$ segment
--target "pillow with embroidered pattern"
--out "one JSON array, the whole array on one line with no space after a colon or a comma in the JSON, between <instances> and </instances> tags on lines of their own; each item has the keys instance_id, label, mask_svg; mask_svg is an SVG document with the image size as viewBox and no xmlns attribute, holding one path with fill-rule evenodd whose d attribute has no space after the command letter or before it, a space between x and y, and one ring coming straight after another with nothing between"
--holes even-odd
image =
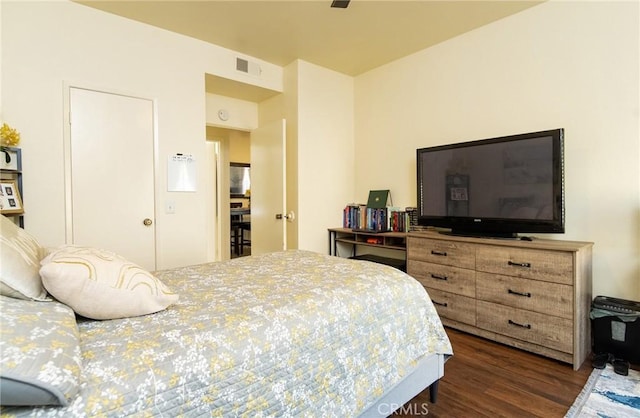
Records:
<instances>
[{"instance_id":1,"label":"pillow with embroidered pattern","mask_svg":"<svg viewBox=\"0 0 640 418\"><path fill-rule=\"evenodd\" d=\"M68 305L78 314L88 318L102 320L145 315L163 310L178 300L178 296L152 274L137 265L110 251L89 247L63 246L42 259L40 272L44 286L49 293L59 301Z\"/></svg>"}]
</instances>

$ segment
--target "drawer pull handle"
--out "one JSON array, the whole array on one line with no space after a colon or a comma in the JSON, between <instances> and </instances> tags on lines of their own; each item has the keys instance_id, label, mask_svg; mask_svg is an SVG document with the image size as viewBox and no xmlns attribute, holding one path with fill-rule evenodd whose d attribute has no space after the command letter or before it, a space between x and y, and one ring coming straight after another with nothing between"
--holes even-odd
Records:
<instances>
[{"instance_id":1,"label":"drawer pull handle","mask_svg":"<svg viewBox=\"0 0 640 418\"><path fill-rule=\"evenodd\" d=\"M438 302L434 300L431 301L436 305L444 307L447 307L448 305L448 303L444 302L445 303L441 302Z\"/></svg>"},{"instance_id":2,"label":"drawer pull handle","mask_svg":"<svg viewBox=\"0 0 640 418\"><path fill-rule=\"evenodd\" d=\"M431 277L438 280L442 280L444 281L448 280L448 278L447 276L443 276L434 274L431 274Z\"/></svg>"},{"instance_id":3,"label":"drawer pull handle","mask_svg":"<svg viewBox=\"0 0 640 418\"><path fill-rule=\"evenodd\" d=\"M510 325L514 325L519 327L527 329L531 329L531 325L529 324L522 324L515 322L511 320L508 320L508 322Z\"/></svg>"},{"instance_id":4,"label":"drawer pull handle","mask_svg":"<svg viewBox=\"0 0 640 418\"><path fill-rule=\"evenodd\" d=\"M509 261L508 260L508 265L510 266L514 266L526 268L530 268L531 267L531 263L520 263Z\"/></svg>"},{"instance_id":5,"label":"drawer pull handle","mask_svg":"<svg viewBox=\"0 0 640 418\"><path fill-rule=\"evenodd\" d=\"M511 294L519 296L527 297L531 297L532 296L530 292L521 292L515 291L511 289L508 289L508 293Z\"/></svg>"},{"instance_id":6,"label":"drawer pull handle","mask_svg":"<svg viewBox=\"0 0 640 418\"><path fill-rule=\"evenodd\" d=\"M432 255L441 256L447 256L447 252L432 250L431 249L431 253Z\"/></svg>"}]
</instances>

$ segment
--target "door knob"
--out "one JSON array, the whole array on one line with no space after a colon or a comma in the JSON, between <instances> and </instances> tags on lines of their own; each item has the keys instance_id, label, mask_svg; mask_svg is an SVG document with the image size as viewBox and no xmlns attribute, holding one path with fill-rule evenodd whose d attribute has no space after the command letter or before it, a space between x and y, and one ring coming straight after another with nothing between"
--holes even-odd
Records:
<instances>
[{"instance_id":1,"label":"door knob","mask_svg":"<svg viewBox=\"0 0 640 418\"><path fill-rule=\"evenodd\" d=\"M295 215L293 211L291 211L287 214L277 214L275 215L276 219L280 220L285 219L290 222L291 222L295 219Z\"/></svg>"},{"instance_id":2,"label":"door knob","mask_svg":"<svg viewBox=\"0 0 640 418\"><path fill-rule=\"evenodd\" d=\"M153 221L151 219L147 218L146 217L143 221L143 223L145 226L149 226L152 225Z\"/></svg>"}]
</instances>

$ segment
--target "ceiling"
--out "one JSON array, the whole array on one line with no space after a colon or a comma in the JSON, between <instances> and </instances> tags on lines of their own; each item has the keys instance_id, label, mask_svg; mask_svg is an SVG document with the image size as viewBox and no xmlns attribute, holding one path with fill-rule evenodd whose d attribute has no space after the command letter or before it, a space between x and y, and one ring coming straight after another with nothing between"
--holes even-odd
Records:
<instances>
[{"instance_id":1,"label":"ceiling","mask_svg":"<svg viewBox=\"0 0 640 418\"><path fill-rule=\"evenodd\" d=\"M459 0L352 0L347 9L331 8L331 0L255 0L179 0L175 1L131 0L85 0L78 3L205 41L284 67L298 58L348 75L354 76L533 6L544 1L507 0L490 1L480 0L463 1Z\"/></svg>"}]
</instances>

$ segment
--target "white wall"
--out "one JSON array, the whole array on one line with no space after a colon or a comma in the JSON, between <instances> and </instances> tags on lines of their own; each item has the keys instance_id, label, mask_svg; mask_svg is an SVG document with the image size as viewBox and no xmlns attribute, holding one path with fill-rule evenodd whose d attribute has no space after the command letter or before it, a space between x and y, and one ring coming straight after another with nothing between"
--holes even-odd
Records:
<instances>
[{"instance_id":1,"label":"white wall","mask_svg":"<svg viewBox=\"0 0 640 418\"><path fill-rule=\"evenodd\" d=\"M640 300L640 233L639 30L639 2L551 2L545 3L359 76L355 81L356 113L355 123L356 149L368 149L367 159L356 159L356 191L361 202L369 189L390 188L395 205L416 206L415 148L561 127L565 128L566 200L566 234L554 238L594 242L593 293Z\"/></svg>"},{"instance_id":2,"label":"white wall","mask_svg":"<svg viewBox=\"0 0 640 418\"><path fill-rule=\"evenodd\" d=\"M263 70L261 80L235 71L236 52L66 1L42 2L2 2L1 26L2 34L2 117L22 134L26 222L26 229L37 237L43 245L56 246L65 242L64 230L63 87L65 82L153 99L157 102L158 155L156 168L158 269L207 261L205 217L207 173L205 138L205 73L226 77L282 92L282 68L259 61ZM196 193L166 193L166 156L177 152L193 154L198 162L198 184L202 185ZM176 215L164 215L164 202L169 198L176 202Z\"/></svg>"},{"instance_id":3,"label":"white wall","mask_svg":"<svg viewBox=\"0 0 640 418\"><path fill-rule=\"evenodd\" d=\"M354 81L352 77L339 73L299 60L297 66L297 108L298 116L297 137L298 219L298 248L327 253L328 249L328 228L342 225L342 208L353 200L354 182L353 174L355 154L353 139L354 101L353 97Z\"/></svg>"},{"instance_id":4,"label":"white wall","mask_svg":"<svg viewBox=\"0 0 640 418\"><path fill-rule=\"evenodd\" d=\"M0 50L0 122L4 120L3 112L2 93L2 66L3 56L1 48ZM0 2L0 46L2 45L3 33L2 23L3 17L2 19L3 2Z\"/></svg>"},{"instance_id":5,"label":"white wall","mask_svg":"<svg viewBox=\"0 0 640 418\"><path fill-rule=\"evenodd\" d=\"M206 93L206 117L207 125L221 127L231 129L237 129L249 131L258 127L258 103L247 101L210 93ZM220 119L218 113L221 109L227 113L227 120Z\"/></svg>"}]
</instances>

